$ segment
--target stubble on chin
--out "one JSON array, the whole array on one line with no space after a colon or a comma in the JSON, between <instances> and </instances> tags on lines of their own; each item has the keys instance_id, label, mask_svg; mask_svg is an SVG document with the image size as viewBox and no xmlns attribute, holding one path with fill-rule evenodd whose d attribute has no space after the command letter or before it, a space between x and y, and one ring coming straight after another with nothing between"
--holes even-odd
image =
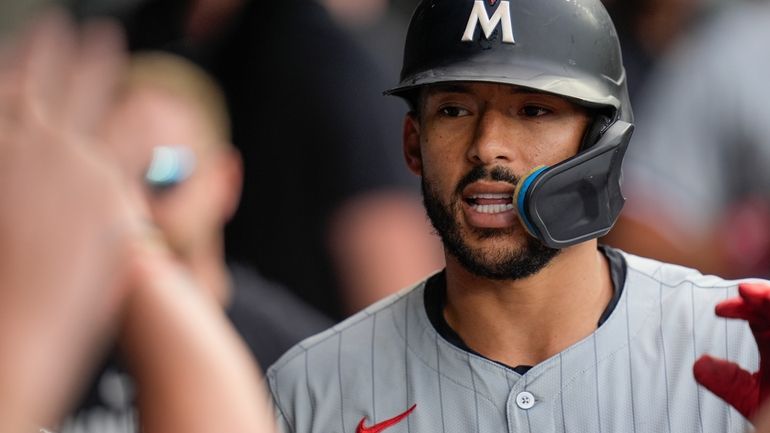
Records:
<instances>
[{"instance_id":1,"label":"stubble on chin","mask_svg":"<svg viewBox=\"0 0 770 433\"><path fill-rule=\"evenodd\" d=\"M442 203L437 190L423 177L422 184L424 206L431 222L441 238L447 252L456 258L461 265L474 275L495 280L516 280L526 278L539 272L559 254L560 250L547 247L538 240L528 235L518 236L516 228L494 229L482 229L463 226L460 222L461 205L456 198L449 204ZM477 243L487 244L476 247L471 245L473 237Z\"/></svg>"}]
</instances>

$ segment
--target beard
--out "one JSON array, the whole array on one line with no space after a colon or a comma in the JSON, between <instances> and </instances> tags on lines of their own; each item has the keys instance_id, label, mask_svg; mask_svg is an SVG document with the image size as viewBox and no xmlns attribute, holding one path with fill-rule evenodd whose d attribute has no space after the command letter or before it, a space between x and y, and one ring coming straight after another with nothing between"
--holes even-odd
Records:
<instances>
[{"instance_id":1,"label":"beard","mask_svg":"<svg viewBox=\"0 0 770 433\"><path fill-rule=\"evenodd\" d=\"M448 204L441 203L436 187L422 176L422 188L424 205L432 225L438 233L447 252L458 259L461 265L476 276L496 280L516 280L526 278L539 272L555 257L559 254L560 250L549 248L532 236L527 235L524 245L517 248L511 241L509 246L491 252L471 247L466 240L468 234L464 232L456 216L461 213L461 201L462 191L467 185L482 179L507 182L516 186L520 180L504 167L495 167L490 171L478 165L459 182L454 194L454 199ZM496 229L490 228L483 229L470 227L466 229L480 239L510 238L514 232L513 228Z\"/></svg>"}]
</instances>

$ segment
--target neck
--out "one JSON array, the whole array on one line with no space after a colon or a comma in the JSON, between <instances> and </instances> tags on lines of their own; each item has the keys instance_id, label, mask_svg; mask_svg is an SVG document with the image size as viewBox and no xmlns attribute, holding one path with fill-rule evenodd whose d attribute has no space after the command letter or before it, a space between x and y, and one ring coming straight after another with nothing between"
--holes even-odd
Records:
<instances>
[{"instance_id":1,"label":"neck","mask_svg":"<svg viewBox=\"0 0 770 433\"><path fill-rule=\"evenodd\" d=\"M525 279L500 281L481 278L470 273L458 263L454 257L447 256L447 303L444 310L444 315L448 323L470 348L490 359L512 366L537 364L555 355L594 332L601 315L612 297L613 289L608 261L597 248L597 241L591 241L565 249L538 273Z\"/></svg>"},{"instance_id":2,"label":"neck","mask_svg":"<svg viewBox=\"0 0 770 433\"><path fill-rule=\"evenodd\" d=\"M222 238L214 238L205 245L199 245L182 255L180 259L187 268L195 281L199 286L203 290L218 304L223 307L229 305L232 290L230 276L224 258L224 246Z\"/></svg>"}]
</instances>

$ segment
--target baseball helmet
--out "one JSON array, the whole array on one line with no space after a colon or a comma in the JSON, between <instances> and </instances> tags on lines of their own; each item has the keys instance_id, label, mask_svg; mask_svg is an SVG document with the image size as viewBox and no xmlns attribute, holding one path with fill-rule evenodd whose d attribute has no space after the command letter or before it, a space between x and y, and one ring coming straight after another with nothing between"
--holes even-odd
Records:
<instances>
[{"instance_id":1,"label":"baseball helmet","mask_svg":"<svg viewBox=\"0 0 770 433\"><path fill-rule=\"evenodd\" d=\"M600 0L423 0L415 9L407 35L400 84L384 93L403 97L413 104L420 88L427 85L451 82L485 82L509 84L562 96L590 109L595 117L576 156L550 167L538 167L519 182L514 199L520 220L530 233L552 248L562 248L604 235L613 227L625 201L620 188L622 179L621 164L633 130L633 118L619 43L615 27Z\"/></svg>"}]
</instances>

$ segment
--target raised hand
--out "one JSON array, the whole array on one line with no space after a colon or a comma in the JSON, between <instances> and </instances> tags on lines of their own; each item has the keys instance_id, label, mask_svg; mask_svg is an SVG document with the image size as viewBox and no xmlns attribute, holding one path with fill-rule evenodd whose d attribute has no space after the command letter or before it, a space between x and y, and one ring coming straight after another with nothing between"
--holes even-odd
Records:
<instances>
[{"instance_id":1,"label":"raised hand","mask_svg":"<svg viewBox=\"0 0 770 433\"><path fill-rule=\"evenodd\" d=\"M3 367L0 371L0 421L4 430L13 431L17 423L50 422L62 412L90 364L116 326L125 292L121 282L128 243L140 229L142 218L126 194L122 178L89 141L112 94L113 82L122 66L122 38L117 28L105 23L91 25L79 33L62 13L49 13L12 41L5 41L0 57L0 351L3 355Z\"/></svg>"},{"instance_id":2,"label":"raised hand","mask_svg":"<svg viewBox=\"0 0 770 433\"><path fill-rule=\"evenodd\" d=\"M770 285L759 283L742 283L739 287L739 296L722 302L716 306L716 314L721 317L747 320L755 338L760 354L760 363L759 370L755 372L746 371L736 364L706 355L697 360L694 366L694 375L698 382L734 407L747 418L753 419L757 413L758 409L770 394Z\"/></svg>"},{"instance_id":3,"label":"raised hand","mask_svg":"<svg viewBox=\"0 0 770 433\"><path fill-rule=\"evenodd\" d=\"M273 416L256 364L221 312L183 273L149 225L138 192L140 181L126 174L133 172L95 139L104 115L113 100L113 90L125 63L120 32L112 24L93 23L78 31L62 13L52 13L37 22L14 42L0 47L0 353L4 354L0 371L0 432L16 433L55 423L70 405L84 377L112 337L117 336L139 385L143 432L170 431L202 432L234 431L273 432Z\"/></svg>"}]
</instances>

